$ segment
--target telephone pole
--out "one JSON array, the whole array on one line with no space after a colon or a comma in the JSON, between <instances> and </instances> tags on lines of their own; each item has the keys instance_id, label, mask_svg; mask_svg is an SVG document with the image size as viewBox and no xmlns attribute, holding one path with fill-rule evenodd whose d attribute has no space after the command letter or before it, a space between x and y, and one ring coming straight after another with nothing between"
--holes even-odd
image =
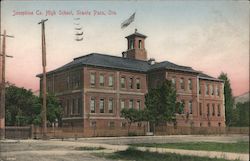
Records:
<instances>
[{"instance_id":1,"label":"telephone pole","mask_svg":"<svg viewBox=\"0 0 250 161\"><path fill-rule=\"evenodd\" d=\"M2 51L0 55L1 59L1 81L0 79L1 87L1 92L0 115L0 140L3 139L5 139L5 82L6 84L5 79L5 58L8 57L12 58L13 56L6 55L6 37L13 38L15 37L6 34L6 30L4 30L4 34L0 36L4 36L3 37Z\"/></svg>"},{"instance_id":2,"label":"telephone pole","mask_svg":"<svg viewBox=\"0 0 250 161\"><path fill-rule=\"evenodd\" d=\"M42 20L37 24L41 24L42 47L42 59L43 73L43 77L42 81L43 79L42 92L43 104L42 113L42 123L43 135L43 139L46 139L47 137L47 121L46 110L47 112L46 107L46 50L45 33L45 22L49 19L44 19L46 20Z\"/></svg>"}]
</instances>

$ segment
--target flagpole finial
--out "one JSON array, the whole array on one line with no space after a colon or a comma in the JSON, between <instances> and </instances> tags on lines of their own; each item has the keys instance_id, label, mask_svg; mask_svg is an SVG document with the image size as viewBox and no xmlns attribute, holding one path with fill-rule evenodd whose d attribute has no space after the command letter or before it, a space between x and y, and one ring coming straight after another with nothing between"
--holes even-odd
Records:
<instances>
[{"instance_id":1,"label":"flagpole finial","mask_svg":"<svg viewBox=\"0 0 250 161\"><path fill-rule=\"evenodd\" d=\"M135 28L135 34L137 32L137 28Z\"/></svg>"}]
</instances>

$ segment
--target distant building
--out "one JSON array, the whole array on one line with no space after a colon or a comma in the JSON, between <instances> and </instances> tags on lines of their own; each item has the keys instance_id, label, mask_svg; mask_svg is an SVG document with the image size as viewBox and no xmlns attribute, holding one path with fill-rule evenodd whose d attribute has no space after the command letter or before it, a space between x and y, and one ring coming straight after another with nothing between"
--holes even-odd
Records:
<instances>
[{"instance_id":1,"label":"distant building","mask_svg":"<svg viewBox=\"0 0 250 161\"><path fill-rule=\"evenodd\" d=\"M99 131L99 135L105 135L109 128L116 129L117 135L124 135L127 124L125 119L120 117L120 111L124 108L130 108L141 109L145 108L144 101L144 97L149 88L153 88L167 79L172 81L176 88L177 92L177 101L183 102L184 106L184 110L183 114L177 115L177 126L192 127L225 127L225 111L224 104L223 81L209 76L193 69L190 67L178 65L167 61L157 62L153 59L148 59L147 52L145 48L145 42L146 36L137 32L126 37L128 44L128 50L122 53L122 57L113 56L102 54L94 53L76 58L71 62L57 69L47 73L47 88L48 92L53 92L60 100L64 109L63 120L63 126L68 127L81 127L86 135L91 135L91 127ZM136 130L144 132L146 125L137 124L132 126ZM42 83L42 75L37 76L41 78L40 82Z\"/></svg>"}]
</instances>

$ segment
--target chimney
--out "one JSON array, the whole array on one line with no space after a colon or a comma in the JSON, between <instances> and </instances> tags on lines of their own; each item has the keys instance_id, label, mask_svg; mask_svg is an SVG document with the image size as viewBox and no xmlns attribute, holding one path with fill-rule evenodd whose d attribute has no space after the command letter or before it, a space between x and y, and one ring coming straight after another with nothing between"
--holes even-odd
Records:
<instances>
[{"instance_id":1,"label":"chimney","mask_svg":"<svg viewBox=\"0 0 250 161\"><path fill-rule=\"evenodd\" d=\"M154 58L150 58L148 61L148 64L151 65L155 64L155 59Z\"/></svg>"}]
</instances>

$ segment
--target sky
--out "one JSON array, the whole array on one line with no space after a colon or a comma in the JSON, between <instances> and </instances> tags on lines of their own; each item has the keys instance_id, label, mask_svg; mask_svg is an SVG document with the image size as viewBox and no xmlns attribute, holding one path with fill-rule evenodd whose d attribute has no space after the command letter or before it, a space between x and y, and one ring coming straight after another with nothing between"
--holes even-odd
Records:
<instances>
[{"instance_id":1,"label":"sky","mask_svg":"<svg viewBox=\"0 0 250 161\"><path fill-rule=\"evenodd\" d=\"M119 56L127 47L127 42L125 37L134 32L136 27L140 33L148 36L145 43L149 58L155 58L157 62L166 60L181 65L190 66L195 69L217 78L221 72L227 73L230 80L234 97L249 91L249 1L188 1L132 1L59 1L1 1L1 33L6 29L8 34L16 37L7 39L6 53L15 57L11 59L8 57L6 67L6 80L20 87L23 87L35 91L39 90L39 79L35 76L42 72L41 47L41 26L37 23L43 19L49 19L45 24L46 40L47 64L47 71L57 68L73 60L73 58L88 54L93 52ZM79 23L84 33L83 41L75 41L75 29L76 25L73 23ZM121 23L132 15L136 11L135 20L127 27L121 30ZM76 15L80 11L85 14ZM46 15L46 13L56 13L54 14ZM62 14L67 12L73 14ZM75 18L81 18L76 21Z\"/></svg>"}]
</instances>

